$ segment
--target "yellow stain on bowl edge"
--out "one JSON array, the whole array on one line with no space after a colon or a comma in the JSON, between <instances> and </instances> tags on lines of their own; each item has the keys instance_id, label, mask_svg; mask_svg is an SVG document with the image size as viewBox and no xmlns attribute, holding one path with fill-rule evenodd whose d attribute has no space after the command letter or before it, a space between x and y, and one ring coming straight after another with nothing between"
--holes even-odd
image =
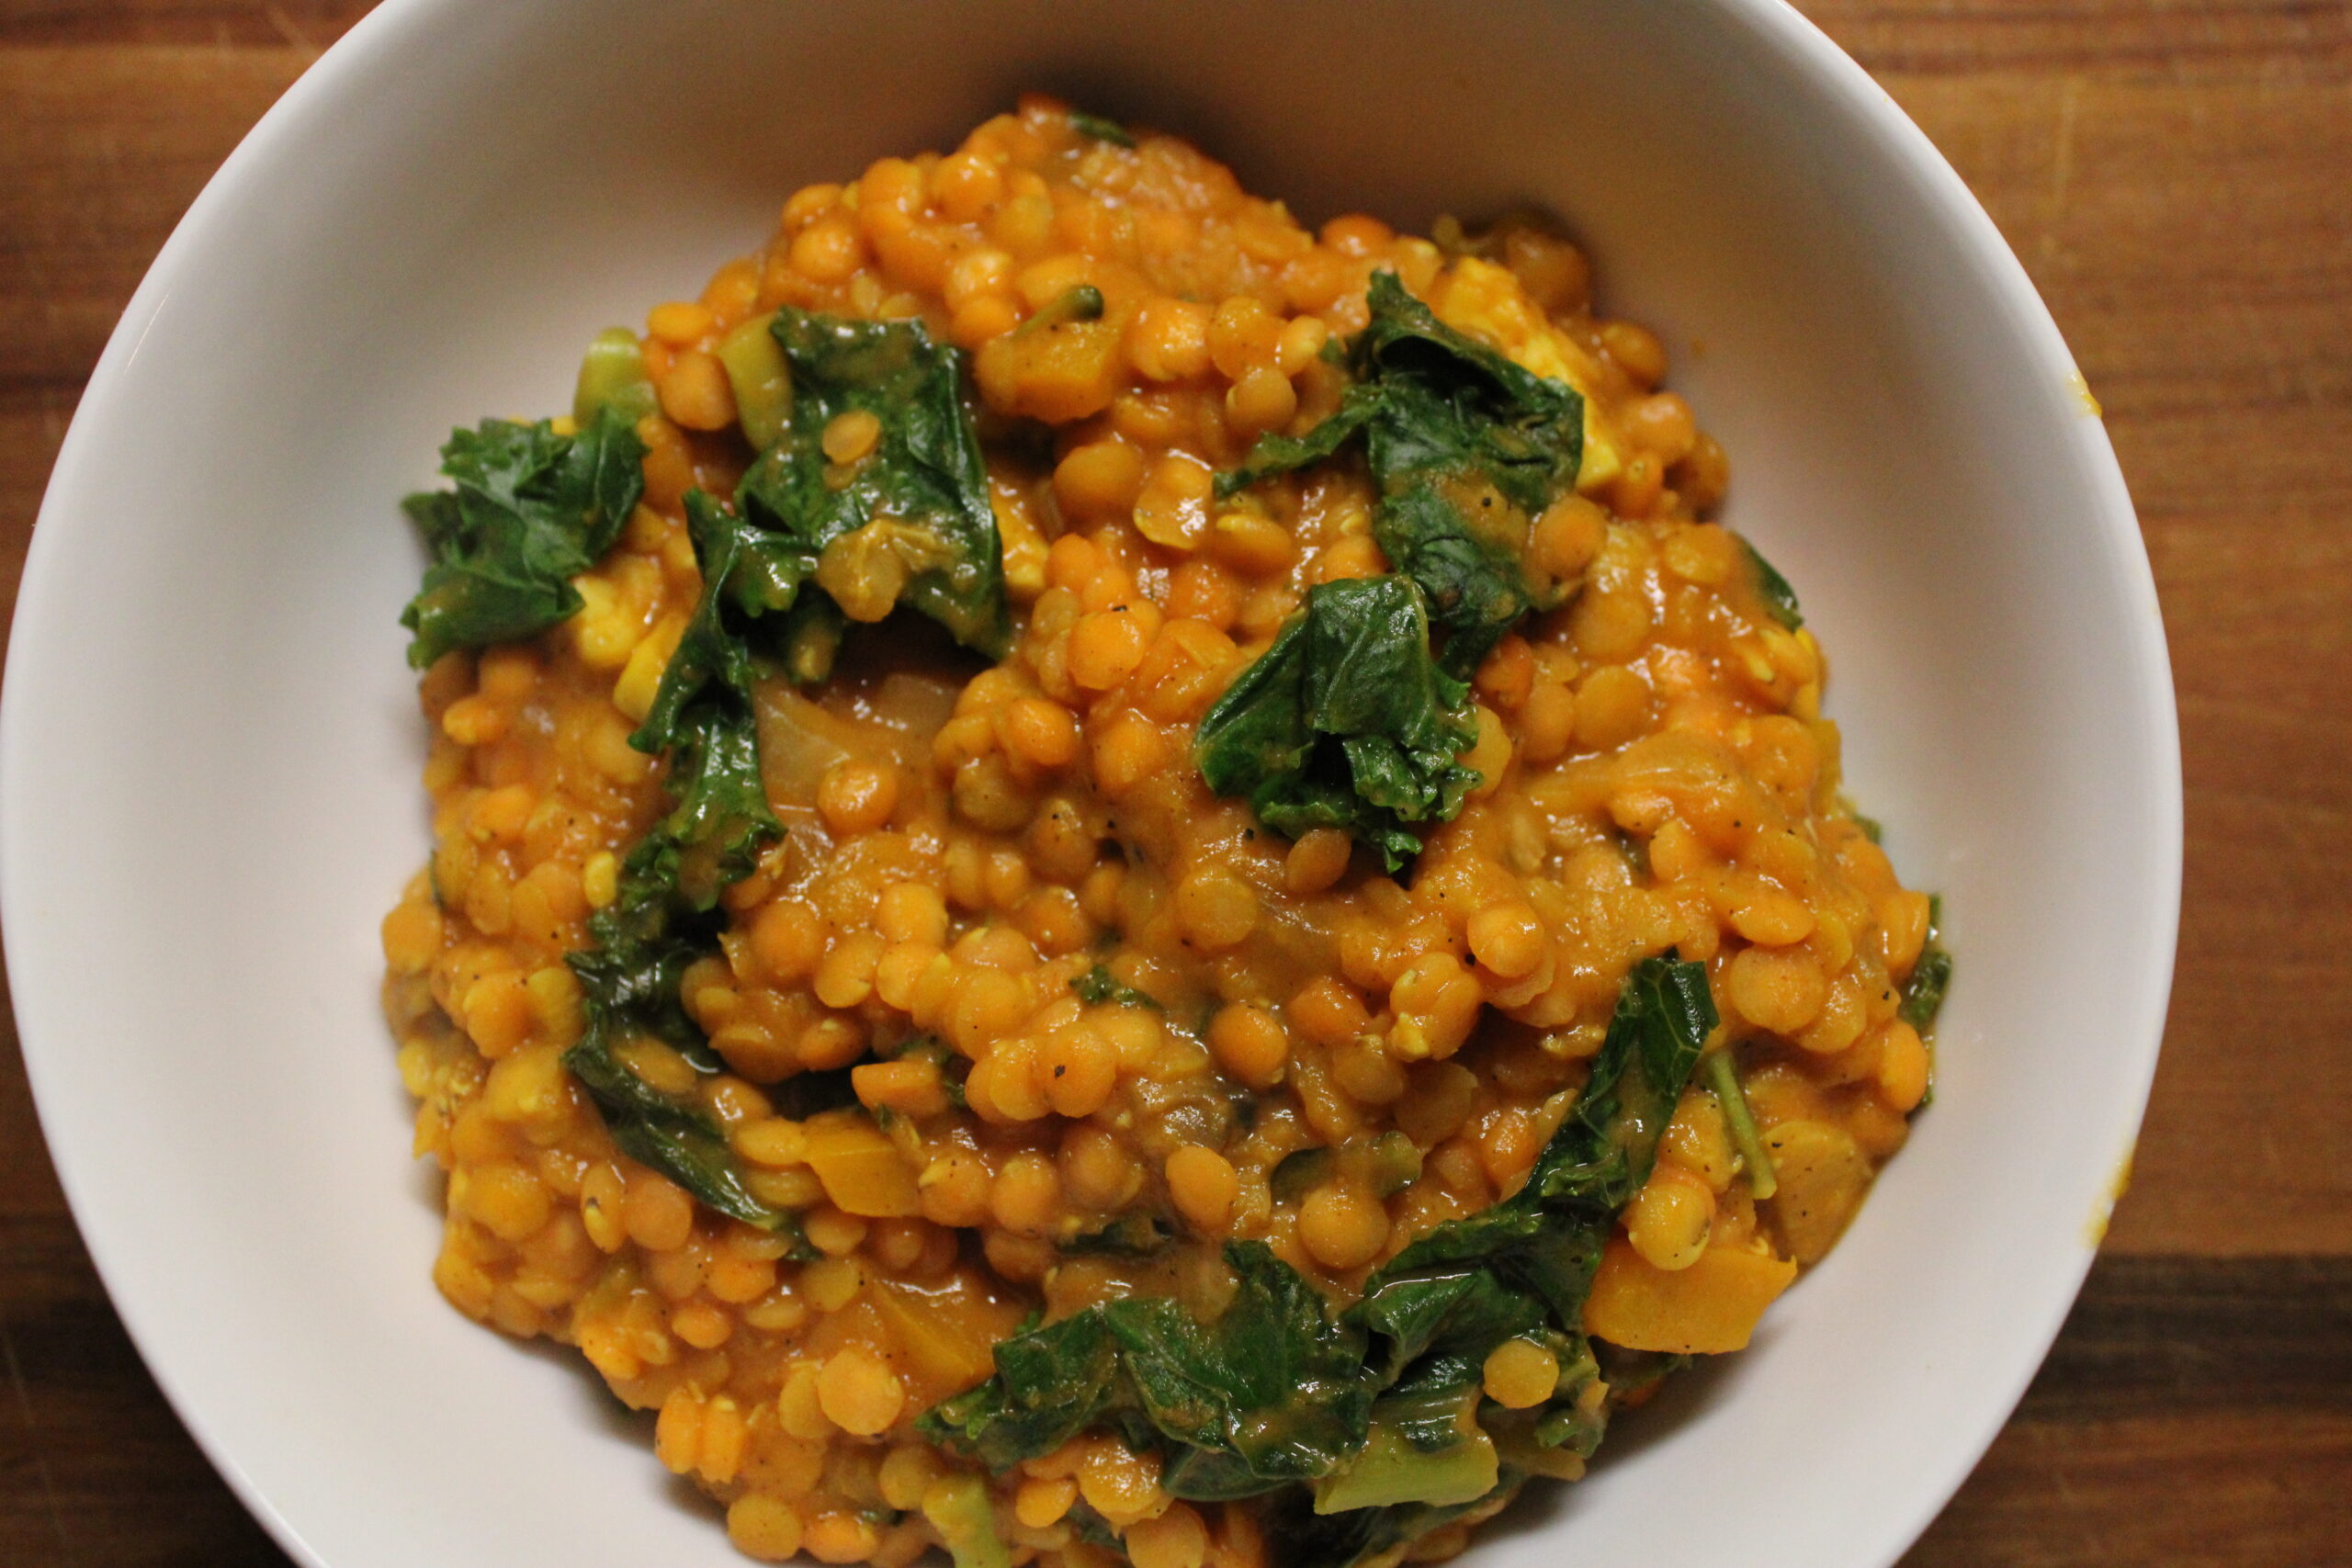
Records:
<instances>
[{"instance_id":1,"label":"yellow stain on bowl edge","mask_svg":"<svg viewBox=\"0 0 2352 1568\"><path fill-rule=\"evenodd\" d=\"M2085 412L2097 420L2103 418L2103 409L2080 369L2076 367L2071 371L2068 380L2069 389Z\"/></svg>"},{"instance_id":2,"label":"yellow stain on bowl edge","mask_svg":"<svg viewBox=\"0 0 2352 1568\"><path fill-rule=\"evenodd\" d=\"M2095 1251L2103 1244L2114 1209L2130 1188L2136 1148L2136 1140L2126 1150L2111 1176L2106 1190L2086 1224L2086 1233L2087 1244Z\"/></svg>"}]
</instances>

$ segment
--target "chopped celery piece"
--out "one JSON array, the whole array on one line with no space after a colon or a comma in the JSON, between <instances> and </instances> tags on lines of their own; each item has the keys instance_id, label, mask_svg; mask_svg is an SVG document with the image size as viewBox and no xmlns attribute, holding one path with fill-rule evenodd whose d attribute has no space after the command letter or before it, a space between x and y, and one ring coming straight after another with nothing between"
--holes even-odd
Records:
<instances>
[{"instance_id":1,"label":"chopped celery piece","mask_svg":"<svg viewBox=\"0 0 2352 1568\"><path fill-rule=\"evenodd\" d=\"M741 322L721 340L717 354L729 379L742 432L754 449L763 451L782 438L789 423L793 391L788 363L771 330L772 316L763 315Z\"/></svg>"},{"instance_id":2,"label":"chopped celery piece","mask_svg":"<svg viewBox=\"0 0 2352 1568\"><path fill-rule=\"evenodd\" d=\"M985 1484L976 1476L956 1473L932 1483L921 1498L921 1509L950 1553L955 1568L1011 1568L1011 1555L998 1530Z\"/></svg>"},{"instance_id":3,"label":"chopped celery piece","mask_svg":"<svg viewBox=\"0 0 2352 1568\"><path fill-rule=\"evenodd\" d=\"M596 334L582 359L575 391L573 418L584 429L601 410L609 407L630 423L656 411L659 404L655 390L645 371L640 345L635 333L626 327L613 327Z\"/></svg>"},{"instance_id":4,"label":"chopped celery piece","mask_svg":"<svg viewBox=\"0 0 2352 1568\"><path fill-rule=\"evenodd\" d=\"M1383 1199L1393 1196L1421 1176L1423 1165L1422 1153L1405 1134L1393 1130L1379 1134L1371 1145L1370 1172L1376 1190Z\"/></svg>"}]
</instances>

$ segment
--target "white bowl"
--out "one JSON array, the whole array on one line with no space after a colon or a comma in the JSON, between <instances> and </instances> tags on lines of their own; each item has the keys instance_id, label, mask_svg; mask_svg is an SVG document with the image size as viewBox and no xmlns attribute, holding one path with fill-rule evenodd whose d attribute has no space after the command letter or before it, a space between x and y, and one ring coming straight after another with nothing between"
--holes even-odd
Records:
<instances>
[{"instance_id":1,"label":"white bowl","mask_svg":"<svg viewBox=\"0 0 2352 1568\"><path fill-rule=\"evenodd\" d=\"M1030 85L1192 135L1309 218L1361 207L1409 224L1532 197L1566 214L1591 248L1607 306L1659 327L1678 354L1675 379L1735 456L1732 516L1794 581L1834 661L1850 784L1913 885L1942 889L1957 961L1936 1101L1839 1250L1774 1310L1756 1348L1648 1415L1626 1420L1589 1482L1548 1493L1476 1550L1483 1568L1580 1561L1872 1568L1894 1560L1961 1482L2022 1390L2079 1286L2141 1114L2166 999L2179 884L2179 789L2173 699L2150 572L2108 440L2060 337L2017 263L1953 173L1860 70L1774 0L1480 5L777 4L777 0L390 0L309 72L224 166L158 259L107 351L56 468L23 581L0 727L0 878L17 1008L46 1131L88 1245L151 1367L216 1464L293 1554L322 1568L736 1562L711 1511L669 1479L575 1357L526 1353L447 1308L427 1280L439 1226L376 1004L379 919L426 851L421 733L396 620L421 557L395 506L454 423L562 408L585 339L683 292L764 235L784 194L888 152L944 144Z\"/></svg>"}]
</instances>

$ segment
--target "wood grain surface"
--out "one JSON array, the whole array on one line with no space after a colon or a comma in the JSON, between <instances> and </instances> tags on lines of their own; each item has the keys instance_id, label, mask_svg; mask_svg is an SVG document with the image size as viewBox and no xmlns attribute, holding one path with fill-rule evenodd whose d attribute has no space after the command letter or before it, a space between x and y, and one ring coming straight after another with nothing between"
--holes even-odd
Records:
<instances>
[{"instance_id":1,"label":"wood grain surface","mask_svg":"<svg viewBox=\"0 0 2352 1568\"><path fill-rule=\"evenodd\" d=\"M1972 1480L1905 1562L1909 1568L2171 1564L2235 1568L2352 1562L2352 0L1813 0L1804 7L1915 116L1984 202L2042 290L2100 400L2139 508L2167 622L2184 732L2188 844L2184 923L2170 1026L2132 1193L2052 1359ZM278 93L368 6L356 0L0 0L0 604L12 604L41 488L84 381L132 287L202 182ZM0 1562L31 1568L284 1564L178 1427L109 1311L46 1160L5 1005L0 1009Z\"/></svg>"}]
</instances>

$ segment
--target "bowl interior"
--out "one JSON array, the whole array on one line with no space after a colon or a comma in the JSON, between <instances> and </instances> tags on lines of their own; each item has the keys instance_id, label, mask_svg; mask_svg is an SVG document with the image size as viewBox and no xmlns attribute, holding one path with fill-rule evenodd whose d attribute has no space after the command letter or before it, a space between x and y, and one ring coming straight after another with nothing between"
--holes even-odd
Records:
<instances>
[{"instance_id":1,"label":"bowl interior","mask_svg":"<svg viewBox=\"0 0 2352 1568\"><path fill-rule=\"evenodd\" d=\"M2177 882L2177 773L2160 630L2127 500L2056 334L1981 214L1870 84L1781 7L1739 0L1688 5L1055 4L779 6L761 0L393 0L299 85L201 201L131 309L60 462L26 581L6 691L4 888L14 984L45 1123L91 1247L148 1358L213 1455L289 1546L333 1568L547 1562L736 1562L709 1510L650 1461L649 1421L622 1414L568 1352L523 1353L446 1307L427 1279L439 1226L376 1004L379 919L426 851L423 744L396 619L421 560L396 507L453 423L564 408L579 348L761 239L786 193L888 152L944 144L1030 85L1192 135L1310 220L1361 207L1408 225L1533 198L1565 214L1594 254L1604 304L1662 332L1681 389L1734 456L1731 516L1794 581L1833 661L1849 785L1913 885L1941 889L1958 961L1935 1106L1838 1252L1773 1313L1756 1349L1621 1429L1590 1481L1523 1505L1478 1552L1493 1568L1535 1568L1568 1529L1589 1560L1767 1567L1890 1562L1956 1485L2025 1382L2078 1282L2143 1098L2168 975ZM1702 1487L1702 1529L1661 1531Z\"/></svg>"}]
</instances>

